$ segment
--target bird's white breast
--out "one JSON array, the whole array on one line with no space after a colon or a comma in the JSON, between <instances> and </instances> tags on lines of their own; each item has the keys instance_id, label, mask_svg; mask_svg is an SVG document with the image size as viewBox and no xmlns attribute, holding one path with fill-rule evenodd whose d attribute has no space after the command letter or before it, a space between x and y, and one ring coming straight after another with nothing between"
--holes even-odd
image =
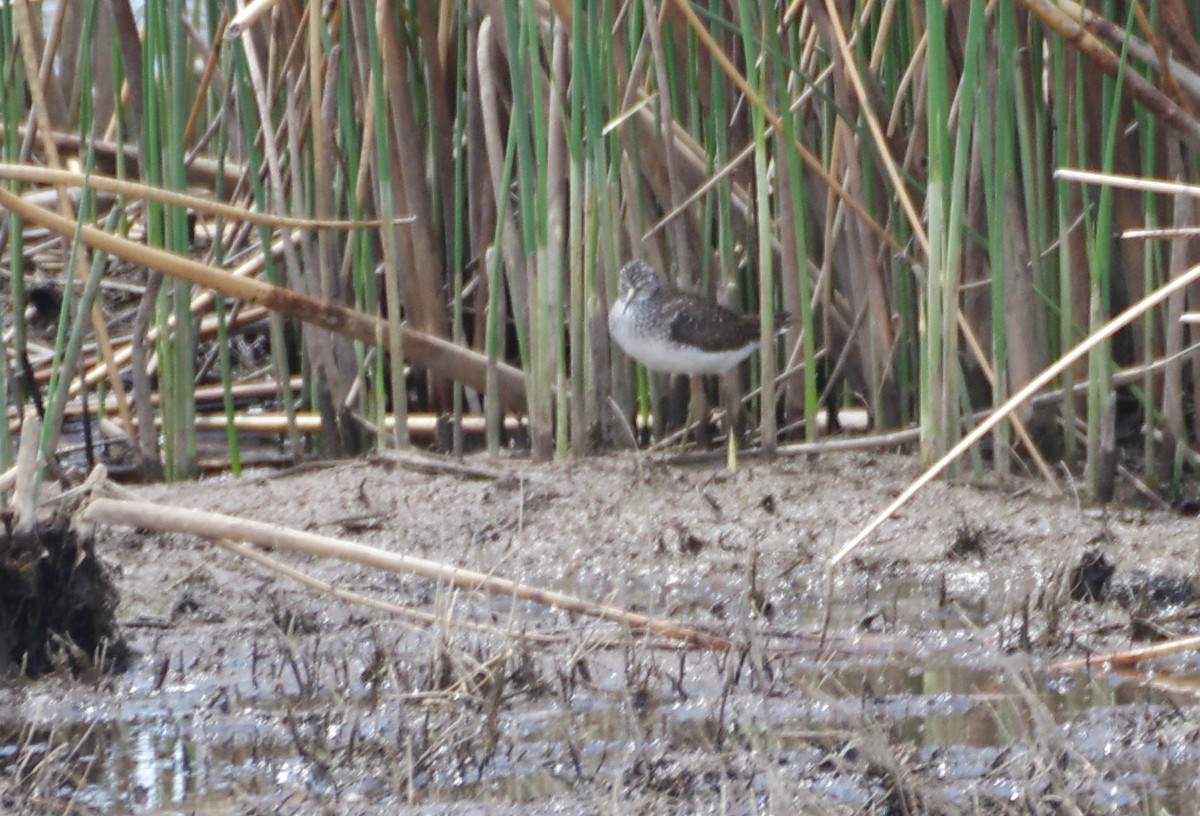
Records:
<instances>
[{"instance_id":1,"label":"bird's white breast","mask_svg":"<svg viewBox=\"0 0 1200 816\"><path fill-rule=\"evenodd\" d=\"M746 359L758 344L752 341L736 349L721 351L704 351L695 347L675 343L663 334L646 331L635 318L633 314L626 311L624 302L619 300L610 311L608 322L610 334L624 352L651 370L669 373L695 375L724 373Z\"/></svg>"}]
</instances>

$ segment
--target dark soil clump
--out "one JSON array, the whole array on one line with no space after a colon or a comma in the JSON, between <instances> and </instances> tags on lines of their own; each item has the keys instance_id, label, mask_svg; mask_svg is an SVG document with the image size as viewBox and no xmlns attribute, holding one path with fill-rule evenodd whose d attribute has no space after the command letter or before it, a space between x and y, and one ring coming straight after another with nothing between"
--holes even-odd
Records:
<instances>
[{"instance_id":1,"label":"dark soil clump","mask_svg":"<svg viewBox=\"0 0 1200 816\"><path fill-rule=\"evenodd\" d=\"M1096 550L1088 550L1071 570L1069 581L1071 598L1078 601L1098 601L1103 599L1110 580L1116 568L1104 554Z\"/></svg>"},{"instance_id":2,"label":"dark soil clump","mask_svg":"<svg viewBox=\"0 0 1200 816\"><path fill-rule=\"evenodd\" d=\"M14 534L7 524L0 538L0 677L22 673L33 678L64 667L76 676L97 667L107 671L120 671L128 666L131 651L119 634L116 619L119 596L109 569L96 558L91 541L82 541L71 528L44 525L30 534Z\"/></svg>"},{"instance_id":3,"label":"dark soil clump","mask_svg":"<svg viewBox=\"0 0 1200 816\"><path fill-rule=\"evenodd\" d=\"M1152 574L1144 570L1134 569L1123 580L1113 583L1109 593L1116 602L1127 608L1138 608L1145 607L1154 610L1185 606L1194 602L1197 597L1197 591L1194 583L1189 577L1165 573Z\"/></svg>"}]
</instances>

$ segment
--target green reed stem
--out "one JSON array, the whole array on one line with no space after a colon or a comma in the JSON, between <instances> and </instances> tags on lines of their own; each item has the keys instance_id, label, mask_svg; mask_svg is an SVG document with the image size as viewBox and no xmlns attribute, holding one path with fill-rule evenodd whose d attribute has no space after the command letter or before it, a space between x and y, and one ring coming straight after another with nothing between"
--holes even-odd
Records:
<instances>
[{"instance_id":1,"label":"green reed stem","mask_svg":"<svg viewBox=\"0 0 1200 816\"><path fill-rule=\"evenodd\" d=\"M503 335L504 317L503 313L504 293L503 254L501 250L509 202L508 195L500 195L492 246L483 260L488 278L488 293L485 348L488 360L487 387L484 398L487 449L491 457L499 456L503 419L499 397L499 387L496 364L503 359ZM516 141L513 137L514 122L510 122L510 127L506 145L501 190L507 190L512 181L516 159Z\"/></svg>"},{"instance_id":2,"label":"green reed stem","mask_svg":"<svg viewBox=\"0 0 1200 816\"><path fill-rule=\"evenodd\" d=\"M941 3L928 3L926 7L927 49L926 59L928 144L928 179L926 205L928 220L929 251L921 342L923 352L920 400L921 445L922 461L927 464L939 458L949 445L948 412L952 409L945 401L945 380L954 374L944 368L947 317L944 306L954 285L947 258L949 229L947 210L950 198L953 154L949 141L949 96L944 9Z\"/></svg>"},{"instance_id":3,"label":"green reed stem","mask_svg":"<svg viewBox=\"0 0 1200 816\"><path fill-rule=\"evenodd\" d=\"M94 253L87 278L77 308L72 306L77 255L84 250L79 240L79 228L92 219L95 209L95 198L86 183L81 193L76 232L73 238L65 270L63 300L60 312L45 416L43 420L39 445L43 457L56 450L69 397L69 387L78 366L84 339L89 335L92 307L96 300L106 259L105 253ZM89 49L93 36L96 8L96 0L90 0L86 7L80 49ZM93 103L90 95L84 94L80 107L80 134L90 134L93 123ZM92 79L90 59L80 59L82 73L80 79L83 87L91 87ZM84 161L87 174L94 170L95 160L94 144L89 141ZM105 227L108 231L115 228L120 212L118 207L110 211ZM79 398L85 401L88 397L85 389Z\"/></svg>"},{"instance_id":4,"label":"green reed stem","mask_svg":"<svg viewBox=\"0 0 1200 816\"><path fill-rule=\"evenodd\" d=\"M766 456L773 456L776 446L774 327L774 307L773 284L774 254L772 239L775 223L771 206L771 180L769 174L766 120L761 107L756 105L751 108L751 129L754 146L755 206L757 227L758 271L761 360L761 395L759 403L761 446ZM765 96L768 74L778 62L769 58L772 51L778 56L779 48L777 39L764 48L756 48L754 29L755 16L748 0L740 0L740 15L743 41L747 56L745 75L760 96ZM759 10L765 15L757 21L765 39L776 30L769 6L761 6ZM731 417L730 434L734 433L735 418Z\"/></svg>"},{"instance_id":5,"label":"green reed stem","mask_svg":"<svg viewBox=\"0 0 1200 816\"><path fill-rule=\"evenodd\" d=\"M370 67L372 78L375 133L376 193L379 204L379 213L384 225L382 229L385 292L388 302L387 320L388 326L388 353L392 408L395 419L393 442L396 447L403 449L410 445L407 424L407 394L401 325L402 298L400 288L399 251L395 225L396 209L392 193L391 153L388 123L390 119L386 83L390 80L383 70L382 57L376 25L376 7L373 3L366 16Z\"/></svg>"},{"instance_id":6,"label":"green reed stem","mask_svg":"<svg viewBox=\"0 0 1200 816\"><path fill-rule=\"evenodd\" d=\"M584 139L586 102L592 85L583 81L571 81L569 88L569 109L566 141L569 158L568 180L567 307L567 332L562 336L568 339L568 348L560 350L560 372L566 367L570 372L569 394L560 381L558 393L558 411L559 451L562 456L564 425L570 425L566 444L574 455L579 456L586 447L587 410L587 384L592 375L586 362L585 303L587 282L586 267L588 236L586 215L588 162ZM583 0L573 0L572 9L573 19L577 21L572 30L571 56L573 77L583 77L591 68L588 58L587 22L588 12Z\"/></svg>"},{"instance_id":7,"label":"green reed stem","mask_svg":"<svg viewBox=\"0 0 1200 816\"><path fill-rule=\"evenodd\" d=\"M1090 329L1094 332L1107 322L1113 312L1111 256L1114 241L1113 230L1113 188L1103 185L1099 190L1095 222L1091 231L1090 264ZM1084 478L1091 496L1096 496L1103 475L1099 469L1102 426L1108 397L1112 390L1112 343L1106 340L1088 354L1088 372L1087 459ZM1122 104L1123 78L1127 66L1128 44L1127 39L1121 52L1117 78L1105 77L1103 83L1104 134L1101 167L1103 172L1112 172ZM1133 9L1131 5L1127 22L1127 31L1133 22Z\"/></svg>"},{"instance_id":8,"label":"green reed stem","mask_svg":"<svg viewBox=\"0 0 1200 816\"><path fill-rule=\"evenodd\" d=\"M1006 307L1009 276L1021 275L1023 271L1012 268L1019 258L1011 249L1018 240L1014 224L1009 223L1007 202L1016 178L1014 163L1014 132L1015 56L1017 49L1012 1L1002 0L995 18L998 41L994 106L980 105L980 151L984 180L987 220L987 245L990 273L992 342L991 361L994 373L992 400L994 405L1002 404L1009 397ZM993 456L995 469L1004 475L1010 471L1011 424L999 423L994 432Z\"/></svg>"},{"instance_id":9,"label":"green reed stem","mask_svg":"<svg viewBox=\"0 0 1200 816\"><path fill-rule=\"evenodd\" d=\"M27 398L26 389L18 386L16 395L11 392L8 375L11 365L19 369L27 348L26 295L22 222L17 216L7 212L5 221L8 242L12 307L11 343L3 338L8 332L0 332L0 398L6 422L10 398L17 397L16 402L23 405ZM12 81L0 89L0 118L7 133L16 133L23 116L25 91L23 62L16 44L12 4L0 4L0 75ZM14 462L14 448L7 426L0 436L0 468L7 470ZM20 149L19 139L0 139L0 149L6 162L17 162ZM7 190L15 194L21 192L16 181L3 182Z\"/></svg>"},{"instance_id":10,"label":"green reed stem","mask_svg":"<svg viewBox=\"0 0 1200 816\"><path fill-rule=\"evenodd\" d=\"M1057 330L1058 346L1055 353L1071 348L1075 343L1072 309L1073 285L1072 276L1073 262L1070 237L1071 213L1070 209L1071 191L1069 183L1063 180L1055 180L1054 195L1056 227L1059 317ZM1058 166L1069 166L1072 154L1071 145L1078 119L1070 115L1074 106L1068 102L1081 92L1079 75L1069 91L1066 80L1067 64L1066 47L1058 37L1050 39L1054 99L1056 103L1053 107L1056 134L1055 145L1055 161ZM1065 430L1062 436L1064 460L1070 465L1076 461L1078 454L1074 430L1077 413L1077 404L1074 392L1074 373L1068 368L1062 375L1061 382L1064 398L1061 407L1062 424Z\"/></svg>"}]
</instances>

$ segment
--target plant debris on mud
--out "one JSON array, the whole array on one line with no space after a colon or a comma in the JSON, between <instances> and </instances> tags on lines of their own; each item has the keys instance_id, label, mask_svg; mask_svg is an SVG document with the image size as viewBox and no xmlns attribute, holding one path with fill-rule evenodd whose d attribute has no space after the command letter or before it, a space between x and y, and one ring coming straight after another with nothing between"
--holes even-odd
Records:
<instances>
[{"instance_id":1,"label":"plant debris on mud","mask_svg":"<svg viewBox=\"0 0 1200 816\"><path fill-rule=\"evenodd\" d=\"M359 462L139 489L142 499L262 520L447 563L718 632L735 644L729 651L708 651L531 603L307 556L273 555L335 587L435 616L431 625L318 593L195 538L100 527L94 549L118 566L119 622L137 655L128 672L88 683L62 676L5 686L0 801L24 812L267 810L367 813L417 807L428 812L567 812L1042 813L1068 802L1086 813L1176 812L1196 795L1193 769L1200 758L1200 709L1184 682L1196 660L1169 658L1151 675L1062 674L1053 662L1127 646L1137 624L1174 637L1194 631L1193 599L1161 575L1194 581L1200 556L1189 521L1158 510L1085 508L1038 485L934 483L834 575L831 596L826 562L836 548L916 474L910 458L876 454L747 466L735 473L624 456L536 467L516 460L489 464L493 478ZM1081 564L1107 563L1111 575L1084 601ZM1120 585L1148 600L1133 607L1111 597Z\"/></svg>"},{"instance_id":2,"label":"plant debris on mud","mask_svg":"<svg viewBox=\"0 0 1200 816\"><path fill-rule=\"evenodd\" d=\"M91 541L81 539L75 531L59 523L39 525L29 532L16 532L7 518L0 536L0 678L19 673L35 678L58 668L77 674L94 668L123 669L131 657L117 625L118 591L109 570L96 556Z\"/></svg>"}]
</instances>

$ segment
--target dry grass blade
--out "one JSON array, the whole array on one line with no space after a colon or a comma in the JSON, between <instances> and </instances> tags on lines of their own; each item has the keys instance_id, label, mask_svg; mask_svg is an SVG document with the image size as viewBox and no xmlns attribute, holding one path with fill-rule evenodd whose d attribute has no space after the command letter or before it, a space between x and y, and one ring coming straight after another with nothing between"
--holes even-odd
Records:
<instances>
[{"instance_id":1,"label":"dry grass blade","mask_svg":"<svg viewBox=\"0 0 1200 816\"><path fill-rule=\"evenodd\" d=\"M79 517L85 522L136 527L161 532L182 532L206 538L248 541L259 546L334 558L382 570L419 576L460 588L510 596L617 623L713 650L728 650L732 644L726 639L670 620L655 618L592 602L559 592L546 590L444 563L385 551L362 545L267 523L247 520L215 513L161 506L149 503L100 498L86 506Z\"/></svg>"},{"instance_id":2,"label":"dry grass blade","mask_svg":"<svg viewBox=\"0 0 1200 816\"><path fill-rule=\"evenodd\" d=\"M230 552L252 561L268 569L317 591L345 601L399 616L427 626L431 626L445 621L445 616L384 601L340 588L329 582L319 579L270 557L259 551L231 540L218 538L212 540L217 545ZM512 633L498 627L457 619L453 625L462 629L499 635L508 635ZM532 642L561 642L562 636L526 632L521 635Z\"/></svg>"},{"instance_id":3,"label":"dry grass blade","mask_svg":"<svg viewBox=\"0 0 1200 816\"><path fill-rule=\"evenodd\" d=\"M385 345L388 328L383 321L345 307L319 301L293 291L257 280L237 277L221 269L103 232L95 227L85 225L78 227L83 243L113 255L221 292L374 345ZM486 356L438 338L404 327L403 331L406 352L413 363L444 373L482 392L486 390ZM0 189L0 205L31 222L42 225L63 236L75 234L76 222L29 203L7 191ZM500 400L511 409L522 410L525 404L524 374L512 366L498 364Z\"/></svg>"},{"instance_id":4,"label":"dry grass blade","mask_svg":"<svg viewBox=\"0 0 1200 816\"><path fill-rule=\"evenodd\" d=\"M1062 661L1053 664L1053 668L1059 671L1068 672L1084 669L1100 668L1105 666L1118 667L1127 667L1136 665L1140 662L1147 659L1200 650L1200 636L1191 636L1160 643L1150 646Z\"/></svg>"},{"instance_id":5,"label":"dry grass blade","mask_svg":"<svg viewBox=\"0 0 1200 816\"><path fill-rule=\"evenodd\" d=\"M830 559L829 567L834 569L900 508L913 498L919 490L939 475L954 461L1040 390L1099 345L1152 308L1164 302L1174 293L1200 280L1200 265L1196 265L1162 287L1152 292L1126 309L1098 330L1083 340L1006 401L913 482L886 508L877 515Z\"/></svg>"},{"instance_id":6,"label":"dry grass blade","mask_svg":"<svg viewBox=\"0 0 1200 816\"><path fill-rule=\"evenodd\" d=\"M1058 179L1090 184L1104 185L1139 191L1169 194L1183 194L1193 197L1200 197L1200 186L1174 181L1068 168L1058 168L1053 176Z\"/></svg>"},{"instance_id":7,"label":"dry grass blade","mask_svg":"<svg viewBox=\"0 0 1200 816\"><path fill-rule=\"evenodd\" d=\"M1161 123L1170 128L1193 148L1200 147L1200 124L1182 107L1136 71L1120 71L1120 59L1081 23L1078 16L1072 16L1067 9L1047 0L1021 0L1026 8L1044 24L1058 33L1091 62L1114 78L1120 73L1126 89L1135 99L1153 112Z\"/></svg>"},{"instance_id":8,"label":"dry grass blade","mask_svg":"<svg viewBox=\"0 0 1200 816\"><path fill-rule=\"evenodd\" d=\"M760 108L770 124L779 133L785 132L780 118L751 87L706 29L689 2L674 0L674 4L684 16L698 40L734 85L756 107ZM847 191L816 156L803 145L798 143L788 146L797 150L805 164L837 198L842 201L883 241L898 254L905 254L905 249L889 231L871 214L866 210L861 202Z\"/></svg>"},{"instance_id":9,"label":"dry grass blade","mask_svg":"<svg viewBox=\"0 0 1200 816\"><path fill-rule=\"evenodd\" d=\"M87 186L97 190L135 198L154 200L164 204L183 207L274 228L346 230L364 228L377 228L382 224L378 219L365 220L310 219L268 214L208 199L94 173L89 174L27 165L0 163L0 178L10 179L39 184ZM396 223L411 223L413 215L396 218Z\"/></svg>"}]
</instances>

